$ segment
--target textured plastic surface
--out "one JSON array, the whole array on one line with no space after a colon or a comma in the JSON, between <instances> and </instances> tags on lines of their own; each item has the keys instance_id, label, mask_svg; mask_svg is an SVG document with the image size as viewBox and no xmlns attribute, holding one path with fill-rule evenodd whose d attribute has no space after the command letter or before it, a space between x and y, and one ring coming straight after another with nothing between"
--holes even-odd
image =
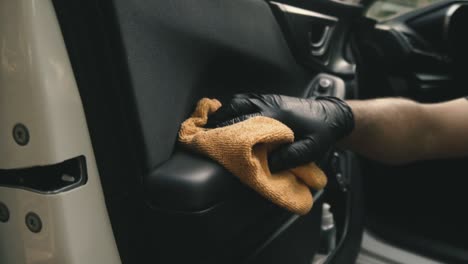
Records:
<instances>
[{"instance_id":1,"label":"textured plastic surface","mask_svg":"<svg viewBox=\"0 0 468 264\"><path fill-rule=\"evenodd\" d=\"M159 206L170 210L193 211L205 210L224 201L228 197L242 188L246 188L232 174L227 171L220 165L204 157L184 151L178 151L165 163L149 174L146 178L145 186L149 198L155 206Z\"/></svg>"}]
</instances>

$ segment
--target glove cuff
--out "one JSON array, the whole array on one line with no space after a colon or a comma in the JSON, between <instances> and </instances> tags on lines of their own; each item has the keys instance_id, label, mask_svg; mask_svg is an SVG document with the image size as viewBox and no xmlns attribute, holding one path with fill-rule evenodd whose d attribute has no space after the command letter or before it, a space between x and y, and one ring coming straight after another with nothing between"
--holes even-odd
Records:
<instances>
[{"instance_id":1,"label":"glove cuff","mask_svg":"<svg viewBox=\"0 0 468 264\"><path fill-rule=\"evenodd\" d=\"M340 130L338 136L337 134L338 139L344 138L345 137L351 134L351 133L354 129L355 125L355 121L354 114L351 107L343 100L339 98L331 96L319 96L314 99L318 100L322 100L327 101L333 103L342 114L340 115L341 119L337 120L340 124L342 129Z\"/></svg>"}]
</instances>

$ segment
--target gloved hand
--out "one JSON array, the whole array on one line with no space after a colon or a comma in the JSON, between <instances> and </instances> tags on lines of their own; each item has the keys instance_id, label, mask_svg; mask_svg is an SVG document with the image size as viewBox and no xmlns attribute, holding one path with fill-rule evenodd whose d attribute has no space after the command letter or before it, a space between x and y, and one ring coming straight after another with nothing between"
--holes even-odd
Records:
<instances>
[{"instance_id":1,"label":"gloved hand","mask_svg":"<svg viewBox=\"0 0 468 264\"><path fill-rule=\"evenodd\" d=\"M288 126L295 133L295 142L291 144L285 145L273 151L269 156L269 166L271 171L275 172L296 167L321 158L338 140L348 135L354 129L354 117L351 108L343 101L334 97L316 97L305 99L279 95L268 95L242 94L236 96L229 102L223 105L219 110L209 117L209 121L208 126L214 126L219 127L228 125L239 122L258 115L269 117L277 120Z\"/></svg>"}]
</instances>

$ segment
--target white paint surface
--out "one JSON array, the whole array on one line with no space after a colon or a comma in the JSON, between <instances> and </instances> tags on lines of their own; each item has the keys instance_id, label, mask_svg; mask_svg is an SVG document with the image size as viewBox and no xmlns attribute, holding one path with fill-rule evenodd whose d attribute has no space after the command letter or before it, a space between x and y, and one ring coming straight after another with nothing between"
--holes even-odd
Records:
<instances>
[{"instance_id":1,"label":"white paint surface","mask_svg":"<svg viewBox=\"0 0 468 264\"><path fill-rule=\"evenodd\" d=\"M87 184L74 190L55 195L45 195L23 190L0 187L0 201L6 204L10 210L10 220L6 223L0 223L0 264L42 263L55 264L119 264L120 260L108 216L82 105L56 16L50 0L0 0L0 169L21 168L40 165L53 164L82 155L86 156L88 177ZM15 143L12 136L12 128L17 123L23 123L29 129L30 141L27 146L20 146ZM30 233L25 224L25 215L29 212L35 212L42 218L43 229L39 234Z\"/></svg>"}]
</instances>

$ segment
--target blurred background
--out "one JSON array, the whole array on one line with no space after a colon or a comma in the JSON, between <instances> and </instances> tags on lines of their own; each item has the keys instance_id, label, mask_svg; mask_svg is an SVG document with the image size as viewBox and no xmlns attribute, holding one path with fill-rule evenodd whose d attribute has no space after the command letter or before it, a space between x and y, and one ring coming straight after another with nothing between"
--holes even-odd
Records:
<instances>
[{"instance_id":1,"label":"blurred background","mask_svg":"<svg viewBox=\"0 0 468 264\"><path fill-rule=\"evenodd\" d=\"M423 7L442 0L378 0L370 7L367 13L367 16L375 19L379 21L388 19L393 17L410 11L419 8Z\"/></svg>"}]
</instances>

